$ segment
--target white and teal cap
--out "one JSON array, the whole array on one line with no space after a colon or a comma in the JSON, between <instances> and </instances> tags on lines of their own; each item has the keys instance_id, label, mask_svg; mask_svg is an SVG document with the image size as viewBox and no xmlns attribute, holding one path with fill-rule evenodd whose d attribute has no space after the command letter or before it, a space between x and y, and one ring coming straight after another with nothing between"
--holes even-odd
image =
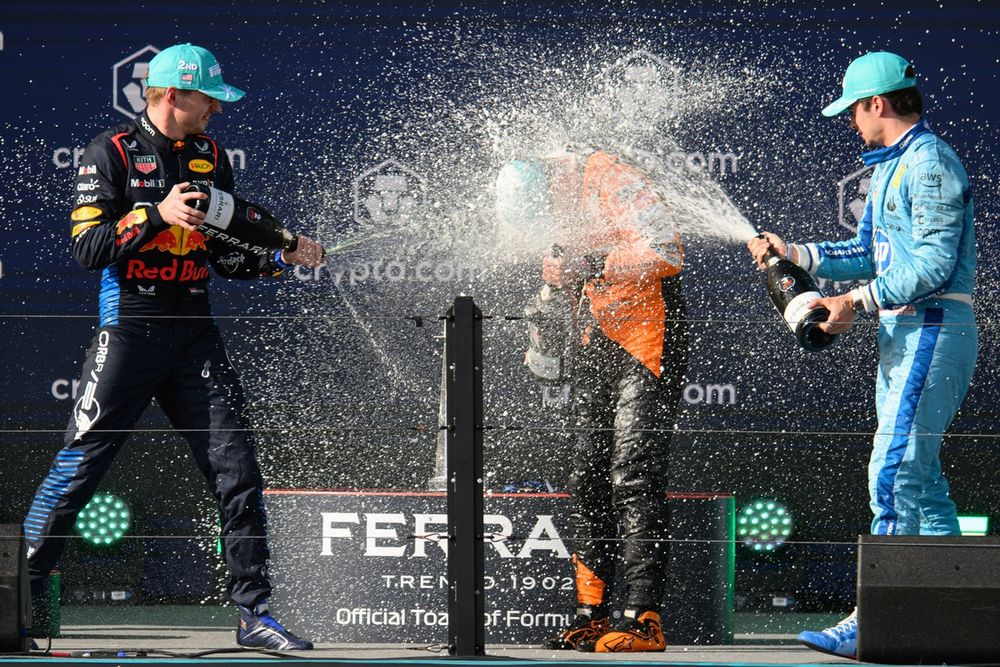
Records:
<instances>
[{"instance_id":1,"label":"white and teal cap","mask_svg":"<svg viewBox=\"0 0 1000 667\"><path fill-rule=\"evenodd\" d=\"M224 102L238 101L245 95L244 91L223 82L221 67L212 53L201 47L186 43L172 46L160 52L150 61L147 82L149 86L166 88L171 87L181 90L197 90L209 96Z\"/></svg>"}]
</instances>

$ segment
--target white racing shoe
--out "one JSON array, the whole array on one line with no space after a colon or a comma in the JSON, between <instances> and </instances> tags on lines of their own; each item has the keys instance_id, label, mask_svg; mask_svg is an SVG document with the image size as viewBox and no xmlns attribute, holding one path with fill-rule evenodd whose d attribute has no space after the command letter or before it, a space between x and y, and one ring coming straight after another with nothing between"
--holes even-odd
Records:
<instances>
[{"instance_id":1,"label":"white racing shoe","mask_svg":"<svg viewBox=\"0 0 1000 667\"><path fill-rule=\"evenodd\" d=\"M857 610L834 626L821 631L803 631L798 636L799 642L815 650L829 654L852 659L856 659L858 630L857 623Z\"/></svg>"}]
</instances>

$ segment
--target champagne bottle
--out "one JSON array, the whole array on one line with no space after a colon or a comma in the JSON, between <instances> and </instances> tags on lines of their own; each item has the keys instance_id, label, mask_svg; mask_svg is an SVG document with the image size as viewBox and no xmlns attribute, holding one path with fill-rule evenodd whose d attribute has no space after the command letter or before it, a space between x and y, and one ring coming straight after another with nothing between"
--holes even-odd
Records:
<instances>
[{"instance_id":1,"label":"champagne bottle","mask_svg":"<svg viewBox=\"0 0 1000 667\"><path fill-rule=\"evenodd\" d=\"M540 383L562 385L566 380L565 355L570 338L573 308L564 288L546 284L526 308L524 314L529 336L529 345L525 361L533 375ZM553 245L550 257L561 258L564 252L559 245Z\"/></svg>"},{"instance_id":2,"label":"champagne bottle","mask_svg":"<svg viewBox=\"0 0 1000 667\"><path fill-rule=\"evenodd\" d=\"M259 252L279 250L294 251L298 244L298 237L289 231L271 214L261 207L243 200L228 193L206 185L192 184L184 192L200 192L208 195L207 199L188 200L190 206L205 213L204 223L198 229L211 239L251 252Z\"/></svg>"},{"instance_id":3,"label":"champagne bottle","mask_svg":"<svg viewBox=\"0 0 1000 667\"><path fill-rule=\"evenodd\" d=\"M817 324L825 322L831 313L825 307L809 308L811 301L824 297L813 277L801 267L787 259L778 255L772 246L764 256L767 289L772 302L781 315L803 349L814 352L822 350L834 343L837 337L818 328Z\"/></svg>"}]
</instances>

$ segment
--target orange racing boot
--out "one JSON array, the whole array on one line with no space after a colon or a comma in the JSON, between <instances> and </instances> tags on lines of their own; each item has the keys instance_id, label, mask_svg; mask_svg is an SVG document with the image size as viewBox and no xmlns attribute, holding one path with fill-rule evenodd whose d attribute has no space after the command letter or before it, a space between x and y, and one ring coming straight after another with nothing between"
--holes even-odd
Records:
<instances>
[{"instance_id":1,"label":"orange racing boot","mask_svg":"<svg viewBox=\"0 0 1000 667\"><path fill-rule=\"evenodd\" d=\"M576 615L574 621L569 625L544 642L543 648L551 650L570 650L577 649L581 643L589 642L594 643L603 635L608 632L610 625L607 613L589 605L582 605L576 609Z\"/></svg>"},{"instance_id":2,"label":"orange racing boot","mask_svg":"<svg viewBox=\"0 0 1000 667\"><path fill-rule=\"evenodd\" d=\"M579 651L608 653L664 651L666 646L665 638L661 626L660 615L654 611L647 611L640 613L636 610L626 610L623 618L611 629L594 642L581 643L578 647Z\"/></svg>"}]
</instances>

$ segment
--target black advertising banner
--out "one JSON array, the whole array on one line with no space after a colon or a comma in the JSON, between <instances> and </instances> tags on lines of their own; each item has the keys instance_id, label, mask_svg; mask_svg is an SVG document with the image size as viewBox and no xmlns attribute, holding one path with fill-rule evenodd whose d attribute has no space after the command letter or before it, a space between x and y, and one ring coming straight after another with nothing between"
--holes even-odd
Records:
<instances>
[{"instance_id":1,"label":"black advertising banner","mask_svg":"<svg viewBox=\"0 0 1000 667\"><path fill-rule=\"evenodd\" d=\"M267 495L275 592L272 603L289 625L320 641L375 643L394 642L431 643L447 641L447 557L463 557L448 554L444 493L357 492L270 490ZM497 644L537 644L572 619L574 600L574 572L570 561L572 541L568 523L570 500L565 494L488 494L483 524L487 540L485 574L487 642ZM687 644L719 644L732 642L733 566L733 497L710 494L670 494L670 541L661 546L671 552L663 623L669 642Z\"/></svg>"}]
</instances>

